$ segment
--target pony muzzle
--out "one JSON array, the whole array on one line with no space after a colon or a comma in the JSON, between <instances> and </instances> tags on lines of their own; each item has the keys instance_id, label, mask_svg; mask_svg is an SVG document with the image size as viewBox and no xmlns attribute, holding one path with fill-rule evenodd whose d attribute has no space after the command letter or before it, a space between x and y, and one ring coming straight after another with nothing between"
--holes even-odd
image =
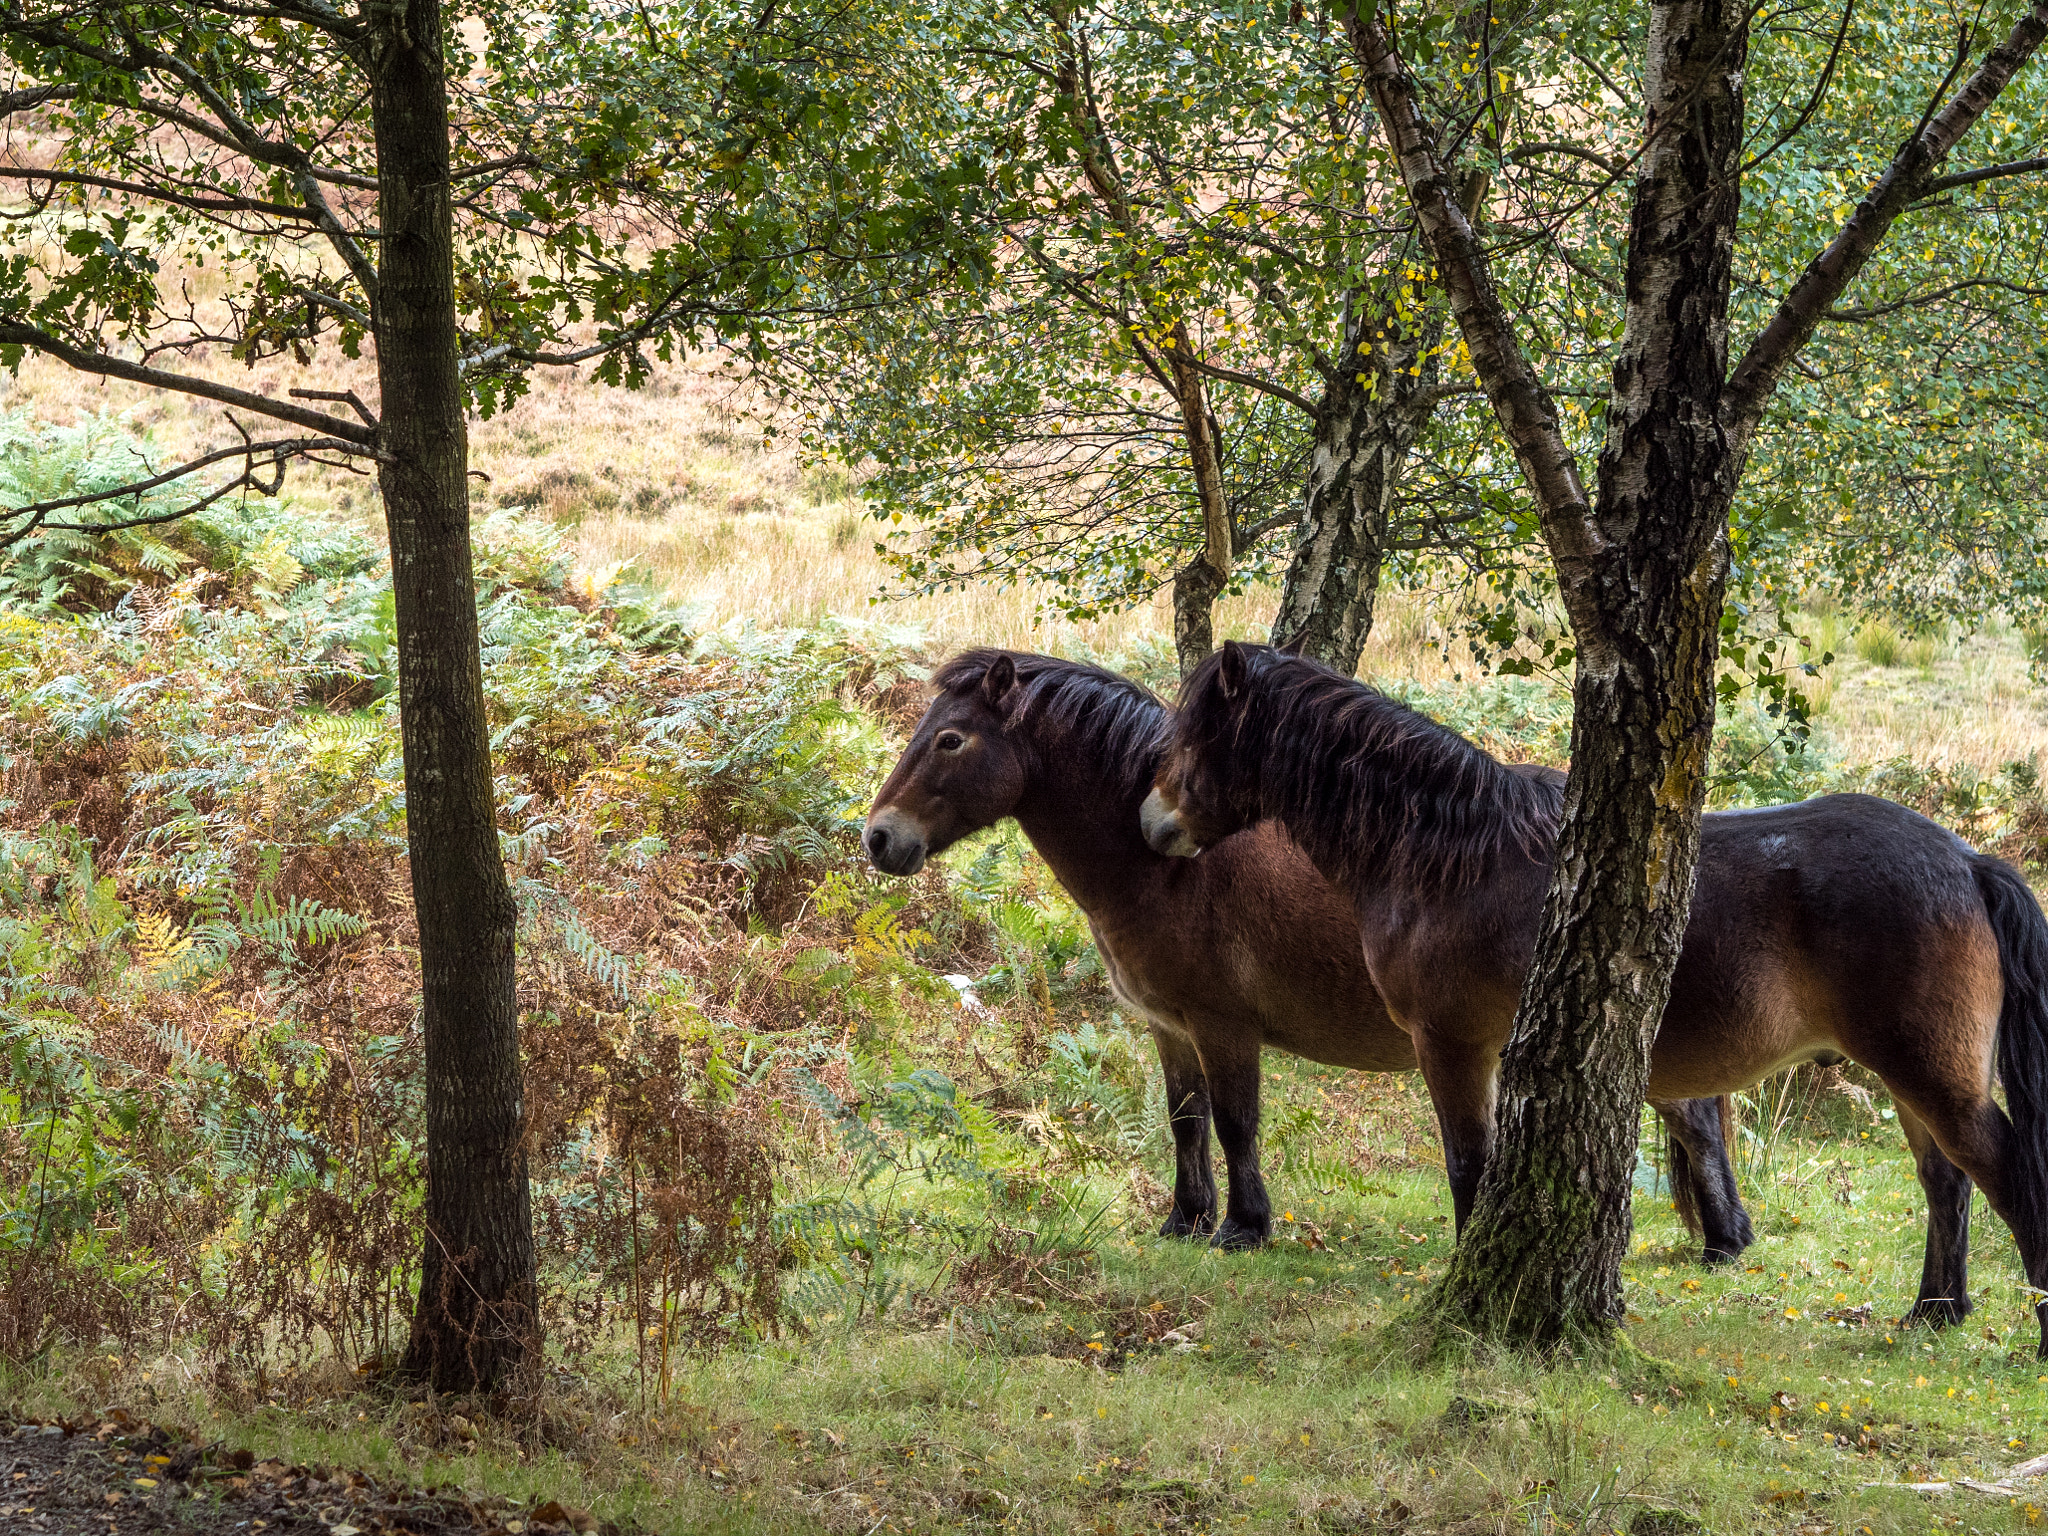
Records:
<instances>
[{"instance_id":1,"label":"pony muzzle","mask_svg":"<svg viewBox=\"0 0 2048 1536\"><path fill-rule=\"evenodd\" d=\"M1181 826L1176 808L1170 807L1156 785L1148 794L1140 809L1141 828L1147 844L1157 853L1173 857L1191 857L1202 851Z\"/></svg>"},{"instance_id":2,"label":"pony muzzle","mask_svg":"<svg viewBox=\"0 0 2048 1536\"><path fill-rule=\"evenodd\" d=\"M862 846L873 865L885 873L898 876L917 874L925 862L930 847L925 829L905 813L891 807L874 811L868 819L862 837Z\"/></svg>"}]
</instances>

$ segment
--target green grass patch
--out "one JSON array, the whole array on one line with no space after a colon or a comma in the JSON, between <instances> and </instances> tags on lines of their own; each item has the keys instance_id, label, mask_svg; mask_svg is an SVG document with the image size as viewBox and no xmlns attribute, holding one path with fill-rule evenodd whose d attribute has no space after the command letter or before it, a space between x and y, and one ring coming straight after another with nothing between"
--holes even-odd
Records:
<instances>
[{"instance_id":1,"label":"green grass patch","mask_svg":"<svg viewBox=\"0 0 2048 1536\"><path fill-rule=\"evenodd\" d=\"M1407 1079L1371 1080L1286 1061L1269 1072L1273 1121L1320 1117L1274 1177L1278 1238L1263 1252L1235 1256L1148 1235L1130 1206L1086 1248L983 1249L970 1261L911 1254L906 1297L879 1320L839 1315L679 1362L664 1391L615 1343L496 1412L394 1396L329 1367L282 1385L258 1408L191 1384L174 1358L126 1361L87 1388L85 1365L10 1383L17 1406L49 1410L156 1397L155 1413L262 1454L564 1503L659 1531L1189 1530L1892 1531L2027 1529L2044 1501L1964 1489L2048 1449L2048 1382L2008 1233L1980 1208L1972 1246L1977 1311L1944 1335L1896 1326L1916 1289L1925 1219L1909 1160L1881 1102L1803 1090L1745 1105L1741 1173L1760 1239L1733 1269L1703 1269L1647 1158L1638 1180L1636 1249L1627 1266L1631 1352L1588 1363L1489 1358L1429 1367L1409 1352L1408 1307L1450 1252L1445 1187L1412 1138L1420 1102ZM1362 1134L1368 1156L1335 1157L1333 1143ZM1098 1170L1087 1187L1112 1202L1120 1184ZM1157 1145L1141 1161L1164 1174ZM1948 1482L1938 1495L1902 1485Z\"/></svg>"}]
</instances>

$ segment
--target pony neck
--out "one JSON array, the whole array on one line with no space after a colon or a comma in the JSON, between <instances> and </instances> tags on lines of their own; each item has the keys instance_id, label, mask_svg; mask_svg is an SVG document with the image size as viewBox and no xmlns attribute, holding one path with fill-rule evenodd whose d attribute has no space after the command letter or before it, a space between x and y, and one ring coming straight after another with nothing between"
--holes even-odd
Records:
<instances>
[{"instance_id":1,"label":"pony neck","mask_svg":"<svg viewBox=\"0 0 2048 1536\"><path fill-rule=\"evenodd\" d=\"M1142 890L1167 862L1144 841L1138 813L1145 789L1134 791L1095 757L1070 749L1058 760L1035 752L1036 766L1013 814L1022 830L1076 904L1092 916Z\"/></svg>"},{"instance_id":2,"label":"pony neck","mask_svg":"<svg viewBox=\"0 0 2048 1536\"><path fill-rule=\"evenodd\" d=\"M1512 770L1450 729L1371 689L1318 667L1280 671L1266 690L1252 736L1265 744L1257 763L1263 812L1281 823L1327 878L1363 901L1390 892L1421 900L1446 895L1549 859L1560 799L1556 786Z\"/></svg>"}]
</instances>

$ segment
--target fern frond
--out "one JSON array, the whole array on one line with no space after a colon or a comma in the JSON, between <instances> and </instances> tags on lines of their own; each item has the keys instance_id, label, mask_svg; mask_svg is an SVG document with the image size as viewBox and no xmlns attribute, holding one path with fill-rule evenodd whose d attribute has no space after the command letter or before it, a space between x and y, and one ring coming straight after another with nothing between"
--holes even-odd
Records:
<instances>
[{"instance_id":1,"label":"fern frond","mask_svg":"<svg viewBox=\"0 0 2048 1536\"><path fill-rule=\"evenodd\" d=\"M591 934L572 910L561 920L561 932L565 946L588 973L615 994L623 1004L634 1000L630 962L607 948Z\"/></svg>"},{"instance_id":2,"label":"fern frond","mask_svg":"<svg viewBox=\"0 0 2048 1536\"><path fill-rule=\"evenodd\" d=\"M192 949L192 937L181 930L167 914L146 912L137 915L134 922L134 954L136 963L146 975L156 976L168 970Z\"/></svg>"}]
</instances>

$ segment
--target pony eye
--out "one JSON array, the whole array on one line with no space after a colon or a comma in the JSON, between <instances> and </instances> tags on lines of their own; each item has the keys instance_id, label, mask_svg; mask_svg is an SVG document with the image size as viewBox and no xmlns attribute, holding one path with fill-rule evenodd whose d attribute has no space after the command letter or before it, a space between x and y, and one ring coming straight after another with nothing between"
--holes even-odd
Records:
<instances>
[{"instance_id":1,"label":"pony eye","mask_svg":"<svg viewBox=\"0 0 2048 1536\"><path fill-rule=\"evenodd\" d=\"M948 753L956 753L963 749L966 743L964 738L959 732L947 731L940 734L935 742L938 750Z\"/></svg>"}]
</instances>

